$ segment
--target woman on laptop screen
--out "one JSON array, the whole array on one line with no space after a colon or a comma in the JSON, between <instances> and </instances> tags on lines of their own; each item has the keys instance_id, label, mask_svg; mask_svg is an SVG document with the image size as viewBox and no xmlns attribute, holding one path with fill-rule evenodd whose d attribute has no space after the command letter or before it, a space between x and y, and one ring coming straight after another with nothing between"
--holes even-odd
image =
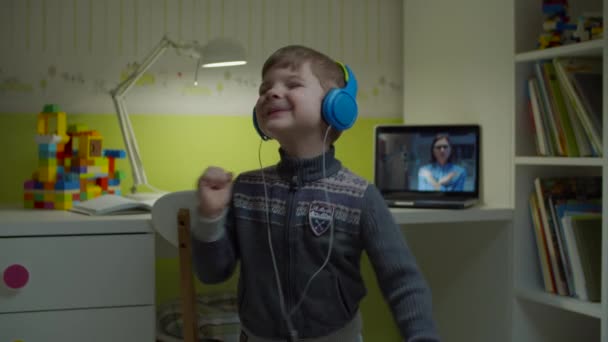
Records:
<instances>
[{"instance_id":1,"label":"woman on laptop screen","mask_svg":"<svg viewBox=\"0 0 608 342\"><path fill-rule=\"evenodd\" d=\"M448 135L442 134L435 137L431 145L431 159L430 163L421 167L418 172L418 191L464 191L464 186L466 178L466 169L453 163L452 145L449 139Z\"/></svg>"}]
</instances>

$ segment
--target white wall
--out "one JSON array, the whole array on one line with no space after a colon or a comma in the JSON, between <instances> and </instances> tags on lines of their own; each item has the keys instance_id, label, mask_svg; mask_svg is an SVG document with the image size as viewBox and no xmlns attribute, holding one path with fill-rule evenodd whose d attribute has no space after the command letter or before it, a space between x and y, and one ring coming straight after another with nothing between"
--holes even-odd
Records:
<instances>
[{"instance_id":1,"label":"white wall","mask_svg":"<svg viewBox=\"0 0 608 342\"><path fill-rule=\"evenodd\" d=\"M404 6L404 123L479 123L482 127L482 153L481 182L482 198L486 205L511 206L511 150L512 146L511 127L513 109L513 10L511 1L491 0L466 0L460 1L438 0L431 1L407 0Z\"/></svg>"},{"instance_id":2,"label":"white wall","mask_svg":"<svg viewBox=\"0 0 608 342\"><path fill-rule=\"evenodd\" d=\"M245 67L200 70L198 87L193 86L194 60L168 53L159 60L141 80L141 84L128 93L130 113L250 115L257 93L262 62L277 48L290 44L308 45L350 65L361 83L358 99L363 117L401 117L402 95L402 0L0 0L0 112L38 112L44 103L57 103L68 113L112 113L113 109L108 90L115 86L134 64L141 61L165 33L178 42L194 40L204 43L218 35L238 39L246 49L249 62Z\"/></svg>"},{"instance_id":3,"label":"white wall","mask_svg":"<svg viewBox=\"0 0 608 342\"><path fill-rule=\"evenodd\" d=\"M404 123L421 124L476 123L481 125L482 133L481 196L485 205L492 206L511 207L512 173L513 59L513 2L508 0L405 0L404 5L404 103ZM406 236L433 291L435 313L441 333L445 341L510 341L512 288L511 255L511 222L471 223L405 227Z\"/></svg>"}]
</instances>

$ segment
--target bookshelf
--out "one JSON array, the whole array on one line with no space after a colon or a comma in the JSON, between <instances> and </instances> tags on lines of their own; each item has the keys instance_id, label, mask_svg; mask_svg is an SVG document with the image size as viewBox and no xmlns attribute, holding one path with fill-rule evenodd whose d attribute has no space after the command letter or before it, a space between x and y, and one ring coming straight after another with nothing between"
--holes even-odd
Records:
<instances>
[{"instance_id":1,"label":"bookshelf","mask_svg":"<svg viewBox=\"0 0 608 342\"><path fill-rule=\"evenodd\" d=\"M603 39L540 50L535 50L536 40L542 26L541 0L515 0L514 22L515 26L514 63L515 99L513 127L514 137L513 175L514 195L513 246L512 251L514 294L512 313L511 341L523 342L597 341L608 342L608 266L608 221L605 214L602 219L602 265L601 284L603 299L599 304L552 294L545 291L536 246L529 206L529 195L534 189L533 181L537 177L585 176L592 175L602 177L602 213L608 213L608 112L607 66L608 46L605 33ZM535 139L528 107L527 79L534 74L535 62L561 57L598 56L602 58L603 74L602 112L603 124L601 130L604 137L602 144L604 152L602 157L537 157ZM575 18L585 12L601 12L606 20L608 9L608 0L570 0L570 17Z\"/></svg>"}]
</instances>

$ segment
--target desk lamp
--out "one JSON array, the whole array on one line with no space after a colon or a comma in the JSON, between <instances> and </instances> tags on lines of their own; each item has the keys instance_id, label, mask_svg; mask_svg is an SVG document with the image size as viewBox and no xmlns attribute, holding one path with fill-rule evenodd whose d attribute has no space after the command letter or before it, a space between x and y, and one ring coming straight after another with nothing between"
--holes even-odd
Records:
<instances>
[{"instance_id":1,"label":"desk lamp","mask_svg":"<svg viewBox=\"0 0 608 342\"><path fill-rule=\"evenodd\" d=\"M185 55L197 60L194 79L194 84L198 86L198 72L200 67L219 67L241 65L246 64L244 49L236 41L226 38L215 38L202 47L197 41L184 43L176 42L165 36L127 78L110 91L118 118L121 131L132 173L133 183L128 196L139 200L156 200L164 193L152 186L148 182L140 156L139 150L129 117L125 101L126 94L143 74L170 48L175 49L178 55ZM145 186L154 193L138 193L139 186Z\"/></svg>"}]
</instances>

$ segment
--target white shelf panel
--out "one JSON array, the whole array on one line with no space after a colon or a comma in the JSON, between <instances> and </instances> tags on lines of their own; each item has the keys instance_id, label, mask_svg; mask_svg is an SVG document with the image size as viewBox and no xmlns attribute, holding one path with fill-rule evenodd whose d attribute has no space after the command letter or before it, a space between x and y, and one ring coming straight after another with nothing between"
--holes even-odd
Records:
<instances>
[{"instance_id":1,"label":"white shelf panel","mask_svg":"<svg viewBox=\"0 0 608 342\"><path fill-rule=\"evenodd\" d=\"M603 162L602 158L592 157L546 157L535 156L531 157L515 157L515 165L544 165L567 166L602 166Z\"/></svg>"},{"instance_id":2,"label":"white shelf panel","mask_svg":"<svg viewBox=\"0 0 608 342\"><path fill-rule=\"evenodd\" d=\"M516 296L522 299L529 301L551 306L568 311L577 313L597 318L601 318L601 303L593 303L584 301L574 298L556 295L541 291L516 289Z\"/></svg>"},{"instance_id":3,"label":"white shelf panel","mask_svg":"<svg viewBox=\"0 0 608 342\"><path fill-rule=\"evenodd\" d=\"M392 208L391 212L398 224L421 224L444 223L471 222L482 221L509 221L513 219L513 208L501 208L482 206L477 206L467 209L410 209Z\"/></svg>"},{"instance_id":4,"label":"white shelf panel","mask_svg":"<svg viewBox=\"0 0 608 342\"><path fill-rule=\"evenodd\" d=\"M566 56L595 55L599 56L602 54L604 39L599 39L590 41L557 47L515 54L515 62L527 62L552 58L562 56Z\"/></svg>"}]
</instances>

